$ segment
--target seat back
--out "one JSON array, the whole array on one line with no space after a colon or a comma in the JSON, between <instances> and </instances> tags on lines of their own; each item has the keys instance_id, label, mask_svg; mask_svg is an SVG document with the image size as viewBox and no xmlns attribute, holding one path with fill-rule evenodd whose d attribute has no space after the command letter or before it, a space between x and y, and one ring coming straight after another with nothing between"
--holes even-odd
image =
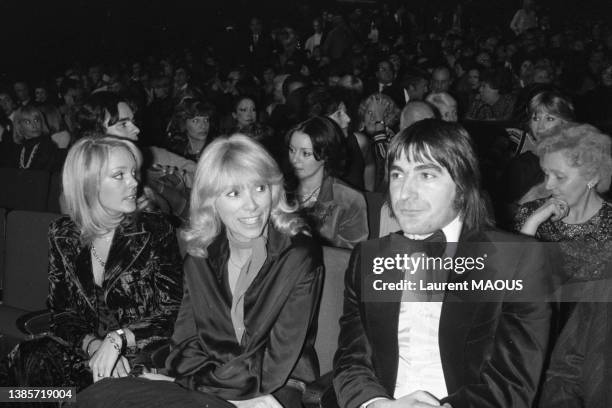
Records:
<instances>
[{"instance_id":1,"label":"seat back","mask_svg":"<svg viewBox=\"0 0 612 408\"><path fill-rule=\"evenodd\" d=\"M4 279L5 262L6 240L6 211L4 208L0 208L0 304L2 299L2 291Z\"/></svg>"},{"instance_id":2,"label":"seat back","mask_svg":"<svg viewBox=\"0 0 612 408\"><path fill-rule=\"evenodd\" d=\"M385 201L384 195L379 192L365 192L364 195L366 201L368 214L369 239L378 238L380 235L380 221L381 209Z\"/></svg>"},{"instance_id":3,"label":"seat back","mask_svg":"<svg viewBox=\"0 0 612 408\"><path fill-rule=\"evenodd\" d=\"M0 186L2 186L2 193L0 196L0 207L11 209L38 211L45 211L47 207L50 174L46 171L32 170L25 170L9 168L0 168Z\"/></svg>"},{"instance_id":4,"label":"seat back","mask_svg":"<svg viewBox=\"0 0 612 408\"><path fill-rule=\"evenodd\" d=\"M47 236L50 222L57 218L57 214L43 212L23 211L17 211L8 212L6 230L6 237L5 270L3 292L3 303L8 306L28 311L34 311L46 308L46 300L48 292L48 247Z\"/></svg>"},{"instance_id":5,"label":"seat back","mask_svg":"<svg viewBox=\"0 0 612 408\"><path fill-rule=\"evenodd\" d=\"M62 189L61 184L62 182L61 177L61 173L55 172L56 173L51 173L47 200L46 211L54 213L61 213L60 200L61 193Z\"/></svg>"},{"instance_id":6,"label":"seat back","mask_svg":"<svg viewBox=\"0 0 612 408\"><path fill-rule=\"evenodd\" d=\"M318 319L318 331L315 343L315 348L318 356L320 367L320 372L323 374L332 370L333 366L333 358L337 347L340 328L339 321L343 309L344 287L344 277L350 255L350 250L328 247L324 247L323 252L325 268L325 277Z\"/></svg>"}]
</instances>

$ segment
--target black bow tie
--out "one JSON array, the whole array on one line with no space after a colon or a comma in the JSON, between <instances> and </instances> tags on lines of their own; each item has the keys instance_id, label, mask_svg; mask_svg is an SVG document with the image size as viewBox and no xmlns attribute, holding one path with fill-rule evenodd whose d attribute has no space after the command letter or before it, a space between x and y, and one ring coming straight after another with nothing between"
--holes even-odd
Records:
<instances>
[{"instance_id":1,"label":"black bow tie","mask_svg":"<svg viewBox=\"0 0 612 408\"><path fill-rule=\"evenodd\" d=\"M410 243L410 249L412 253L417 252L424 252L428 258L439 258L443 256L446 250L446 236L442 230L437 230L435 233L422 240L417 240L406 238ZM422 270L414 276L414 280L421 280L428 283L432 283L436 282L440 283L448 281L448 271L444 270ZM413 300L424 301L442 301L444 297L444 291L433 291L427 290L427 291L414 294Z\"/></svg>"},{"instance_id":2,"label":"black bow tie","mask_svg":"<svg viewBox=\"0 0 612 408\"><path fill-rule=\"evenodd\" d=\"M431 257L437 257L442 256L446 248L446 244L447 240L445 235L442 230L438 230L428 237L422 240L412 239L404 236L405 240L409 242L411 251L416 252L422 251Z\"/></svg>"}]
</instances>

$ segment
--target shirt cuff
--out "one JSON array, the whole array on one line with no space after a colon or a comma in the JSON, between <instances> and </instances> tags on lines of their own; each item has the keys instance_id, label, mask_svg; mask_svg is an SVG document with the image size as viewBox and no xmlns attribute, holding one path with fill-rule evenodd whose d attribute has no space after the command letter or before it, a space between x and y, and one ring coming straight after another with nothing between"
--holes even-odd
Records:
<instances>
[{"instance_id":1,"label":"shirt cuff","mask_svg":"<svg viewBox=\"0 0 612 408\"><path fill-rule=\"evenodd\" d=\"M371 404L377 401L382 400L389 400L388 398L380 397L375 397L377 398L373 398L364 403L360 405L360 408L366 408Z\"/></svg>"}]
</instances>

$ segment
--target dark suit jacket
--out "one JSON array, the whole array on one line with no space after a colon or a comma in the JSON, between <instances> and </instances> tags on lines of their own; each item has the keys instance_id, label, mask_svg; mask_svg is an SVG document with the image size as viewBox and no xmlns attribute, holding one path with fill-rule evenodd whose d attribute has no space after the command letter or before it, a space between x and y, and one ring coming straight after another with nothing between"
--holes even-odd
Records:
<instances>
[{"instance_id":1,"label":"dark suit jacket","mask_svg":"<svg viewBox=\"0 0 612 408\"><path fill-rule=\"evenodd\" d=\"M116 321L107 331L126 327L134 333L138 350L159 347L159 342L169 338L180 304L182 293L182 270L175 230L161 214L141 213L131 222L124 222L116 230L107 261L104 281L102 287L107 307ZM82 245L77 227L69 217L65 216L53 221L49 230L49 270L50 292L47 303L52 313L52 332L70 343L76 348L80 348L84 335L93 333L98 334L98 314L89 245Z\"/></svg>"},{"instance_id":2,"label":"dark suit jacket","mask_svg":"<svg viewBox=\"0 0 612 408\"><path fill-rule=\"evenodd\" d=\"M292 379L307 383L318 377L318 362L314 348L318 307L323 281L323 264L321 248L313 239L302 234L290 237L268 225L267 257L264 264L246 292L244 300L244 318L245 332L239 345L232 323L230 311L232 295L228 283L227 268L229 245L224 231L208 246L208 258L187 257L185 264L185 292L172 340L173 348L166 362L170 374L176 377L176 382L186 388L216 395L224 399L241 400L272 393L288 407L297 406L286 402L300 400L301 392L290 394L288 380Z\"/></svg>"},{"instance_id":3,"label":"dark suit jacket","mask_svg":"<svg viewBox=\"0 0 612 408\"><path fill-rule=\"evenodd\" d=\"M547 371L539 406L541 408L603 408L610 407L612 403L612 349L610 345L612 338L612 303L606 302L589 303L578 303L563 329L552 354L550 366ZM599 285L607 285L609 290L609 280L600 281Z\"/></svg>"},{"instance_id":4,"label":"dark suit jacket","mask_svg":"<svg viewBox=\"0 0 612 408\"><path fill-rule=\"evenodd\" d=\"M395 81L390 84L383 87L382 93L390 97L396 104L400 110L406 105L403 88ZM379 93L379 83L377 80L373 80L366 85L364 95L370 95L373 93Z\"/></svg>"},{"instance_id":5,"label":"dark suit jacket","mask_svg":"<svg viewBox=\"0 0 612 408\"><path fill-rule=\"evenodd\" d=\"M515 294L508 292L489 292L488 302L477 301L468 293L446 291L439 326L439 344L445 380L450 395L442 401L451 403L453 408L472 407L531 407L540 378L550 329L550 305L544 302L515 302ZM372 256L392 256L396 253L410 253L407 242L400 234L391 234L386 237L364 242L354 249L345 280L345 298L338 349L334 361L334 385L340 408L355 408L375 397L393 398L398 365L398 322L400 301L382 302L362 302L366 286L362 287L362 262ZM451 273L450 281L488 279L522 279L524 286L533 289L542 286L541 277L550 273L548 263L539 244L533 240L496 231L478 233L463 232L455 256L479 256L488 253L485 272L472 271L461 274ZM517 241L509 246L498 244L506 241Z\"/></svg>"}]
</instances>

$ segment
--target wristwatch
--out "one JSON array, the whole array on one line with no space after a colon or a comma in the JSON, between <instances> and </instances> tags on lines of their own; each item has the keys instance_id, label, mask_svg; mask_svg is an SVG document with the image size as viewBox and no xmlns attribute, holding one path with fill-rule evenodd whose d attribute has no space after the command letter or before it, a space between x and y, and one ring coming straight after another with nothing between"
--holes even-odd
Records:
<instances>
[{"instance_id":1,"label":"wristwatch","mask_svg":"<svg viewBox=\"0 0 612 408\"><path fill-rule=\"evenodd\" d=\"M121 350L120 349L120 354L124 354L127 348L127 337L124 330L120 328L120 329L115 330L115 334L116 332L120 337L122 341Z\"/></svg>"}]
</instances>

